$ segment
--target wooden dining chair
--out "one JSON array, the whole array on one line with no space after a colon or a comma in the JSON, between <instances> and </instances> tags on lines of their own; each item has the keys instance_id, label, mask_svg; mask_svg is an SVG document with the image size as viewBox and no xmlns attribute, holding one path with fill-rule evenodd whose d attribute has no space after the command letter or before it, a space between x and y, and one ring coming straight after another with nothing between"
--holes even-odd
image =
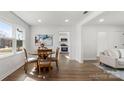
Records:
<instances>
[{"instance_id":1,"label":"wooden dining chair","mask_svg":"<svg viewBox=\"0 0 124 93\"><path fill-rule=\"evenodd\" d=\"M42 49L38 49L38 69L39 67L38 71L39 69L39 74L41 74L41 69L42 67L44 72L44 69L48 68L50 73L51 69L51 62L50 58L51 60L51 56L50 52L52 52L52 49L44 49L46 50Z\"/></svg>"},{"instance_id":2,"label":"wooden dining chair","mask_svg":"<svg viewBox=\"0 0 124 93\"><path fill-rule=\"evenodd\" d=\"M56 51L55 57L51 57L51 61L56 63L56 66L58 70L59 68L58 64L59 62L59 56L60 52L59 54L59 48L57 48Z\"/></svg>"},{"instance_id":3,"label":"wooden dining chair","mask_svg":"<svg viewBox=\"0 0 124 93\"><path fill-rule=\"evenodd\" d=\"M25 62L24 67L25 73L27 73L28 67L28 63L37 62L38 61L37 58L32 57L28 57L28 54L26 49L24 47L25 58Z\"/></svg>"}]
</instances>

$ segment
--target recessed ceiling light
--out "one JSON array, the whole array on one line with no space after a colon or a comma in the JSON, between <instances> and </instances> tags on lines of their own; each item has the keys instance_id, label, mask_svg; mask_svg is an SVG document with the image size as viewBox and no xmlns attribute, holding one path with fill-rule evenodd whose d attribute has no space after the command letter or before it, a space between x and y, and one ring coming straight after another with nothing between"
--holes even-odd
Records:
<instances>
[{"instance_id":1,"label":"recessed ceiling light","mask_svg":"<svg viewBox=\"0 0 124 93\"><path fill-rule=\"evenodd\" d=\"M104 19L102 17L100 20L99 18L99 22L104 22Z\"/></svg>"},{"instance_id":2,"label":"recessed ceiling light","mask_svg":"<svg viewBox=\"0 0 124 93\"><path fill-rule=\"evenodd\" d=\"M69 19L65 19L65 22L69 22Z\"/></svg>"},{"instance_id":3,"label":"recessed ceiling light","mask_svg":"<svg viewBox=\"0 0 124 93\"><path fill-rule=\"evenodd\" d=\"M40 23L43 21L40 19L36 20Z\"/></svg>"}]
</instances>

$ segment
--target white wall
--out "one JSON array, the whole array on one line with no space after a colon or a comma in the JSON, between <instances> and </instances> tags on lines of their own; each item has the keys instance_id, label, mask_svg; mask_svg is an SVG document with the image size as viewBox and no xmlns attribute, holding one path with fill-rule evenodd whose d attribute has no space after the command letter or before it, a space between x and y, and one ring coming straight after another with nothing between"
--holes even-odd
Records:
<instances>
[{"instance_id":1,"label":"white wall","mask_svg":"<svg viewBox=\"0 0 124 93\"><path fill-rule=\"evenodd\" d=\"M81 33L81 26L77 26L77 30L75 32L75 36L77 36L76 39L77 42L75 42L75 55L76 53L75 57L77 61L78 59L80 63L83 63L83 60L81 56L82 56L82 52L80 51L82 51L81 47L82 49L81 44L82 46L81 36L82 38Z\"/></svg>"},{"instance_id":2,"label":"white wall","mask_svg":"<svg viewBox=\"0 0 124 93\"><path fill-rule=\"evenodd\" d=\"M70 32L70 57L71 59L75 59L79 61L76 55L77 44L75 44L79 41L77 39L78 35L76 35L77 31L77 30L76 26L58 26L52 25L54 26L50 25L52 26L32 26L31 29L31 43L30 47L31 45L31 50L35 50L38 48L35 46L34 39L35 35L40 34L53 34L54 35L53 38L53 46L50 48L53 48L55 50L58 45L59 47L59 32L63 32L61 31L66 32Z\"/></svg>"},{"instance_id":3,"label":"white wall","mask_svg":"<svg viewBox=\"0 0 124 93\"><path fill-rule=\"evenodd\" d=\"M22 53L18 53L20 54L15 54L11 56L3 58L0 59L0 80L1 80L16 70L24 64L24 54ZM16 16L14 15L10 12L0 12L0 20L3 20L13 25L19 25L23 26L26 30L26 48L29 48L30 44L29 46L29 34L30 34L29 30L29 26L21 20Z\"/></svg>"},{"instance_id":4,"label":"white wall","mask_svg":"<svg viewBox=\"0 0 124 93\"><path fill-rule=\"evenodd\" d=\"M116 26L106 25L88 25L90 26L86 25L88 26L82 26L82 49L83 47L82 52L82 58L84 58L84 60L95 60L97 55L97 33L100 32L107 32L108 35L109 32L118 31L124 31L124 27L120 26ZM111 43L110 41L109 43Z\"/></svg>"},{"instance_id":5,"label":"white wall","mask_svg":"<svg viewBox=\"0 0 124 93\"><path fill-rule=\"evenodd\" d=\"M82 53L83 53L82 56L84 59L84 60L88 60L96 58L96 54L97 48L96 50L97 44L96 45L97 40L96 37L97 39L96 34L96 30L94 29L93 31L93 28L89 27L83 27L82 34L82 45L83 43L82 48L83 46Z\"/></svg>"}]
</instances>

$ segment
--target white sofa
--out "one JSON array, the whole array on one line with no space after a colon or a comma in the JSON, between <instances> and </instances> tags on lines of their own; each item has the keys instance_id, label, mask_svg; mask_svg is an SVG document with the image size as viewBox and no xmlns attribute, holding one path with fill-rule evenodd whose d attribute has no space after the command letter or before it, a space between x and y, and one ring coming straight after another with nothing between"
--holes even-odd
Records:
<instances>
[{"instance_id":1,"label":"white sofa","mask_svg":"<svg viewBox=\"0 0 124 93\"><path fill-rule=\"evenodd\" d=\"M124 68L124 49L109 49L107 50L103 51L105 52L100 53L100 55L99 59L100 63L102 63L106 65L110 66L114 68Z\"/></svg>"}]
</instances>

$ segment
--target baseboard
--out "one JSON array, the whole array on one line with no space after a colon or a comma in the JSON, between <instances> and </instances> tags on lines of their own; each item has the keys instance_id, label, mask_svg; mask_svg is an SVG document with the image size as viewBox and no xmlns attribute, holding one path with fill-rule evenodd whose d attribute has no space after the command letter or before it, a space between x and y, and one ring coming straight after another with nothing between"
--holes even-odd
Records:
<instances>
[{"instance_id":1,"label":"baseboard","mask_svg":"<svg viewBox=\"0 0 124 93\"><path fill-rule=\"evenodd\" d=\"M83 59L82 61L81 61L74 59L69 59L70 61L74 61L80 63L84 63Z\"/></svg>"},{"instance_id":2,"label":"baseboard","mask_svg":"<svg viewBox=\"0 0 124 93\"><path fill-rule=\"evenodd\" d=\"M84 58L84 60L97 60L97 58Z\"/></svg>"}]
</instances>

